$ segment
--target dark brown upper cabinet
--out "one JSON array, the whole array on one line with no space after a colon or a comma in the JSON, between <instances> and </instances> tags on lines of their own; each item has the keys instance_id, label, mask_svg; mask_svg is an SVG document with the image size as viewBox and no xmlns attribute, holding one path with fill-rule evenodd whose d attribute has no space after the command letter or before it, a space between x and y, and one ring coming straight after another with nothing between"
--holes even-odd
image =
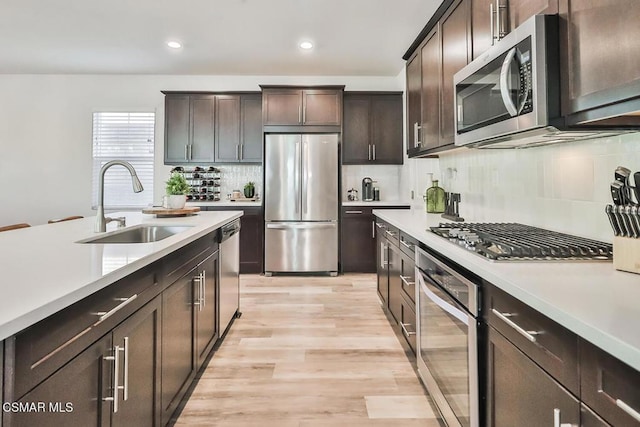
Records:
<instances>
[{"instance_id":1,"label":"dark brown upper cabinet","mask_svg":"<svg viewBox=\"0 0 640 427\"><path fill-rule=\"evenodd\" d=\"M329 88L307 88L271 87L263 87L263 125L271 126L340 126L342 117L342 88L335 87Z\"/></svg>"},{"instance_id":2,"label":"dark brown upper cabinet","mask_svg":"<svg viewBox=\"0 0 640 427\"><path fill-rule=\"evenodd\" d=\"M211 95L165 95L165 164L204 163L214 162L214 110L215 98Z\"/></svg>"},{"instance_id":3,"label":"dark brown upper cabinet","mask_svg":"<svg viewBox=\"0 0 640 427\"><path fill-rule=\"evenodd\" d=\"M456 0L445 12L424 39L422 43L409 59L407 65L407 83L408 139L407 144L409 157L419 157L446 150L454 147L455 120L454 115L454 94L453 75L467 64L471 58L471 0Z\"/></svg>"},{"instance_id":4,"label":"dark brown upper cabinet","mask_svg":"<svg viewBox=\"0 0 640 427\"><path fill-rule=\"evenodd\" d=\"M561 45L560 55L563 80L562 92L563 96L562 109L563 114L568 116L569 124L588 122L592 125L623 125L640 126L640 80L640 42L637 18L640 14L640 2L633 0L561 0L559 5Z\"/></svg>"},{"instance_id":5,"label":"dark brown upper cabinet","mask_svg":"<svg viewBox=\"0 0 640 427\"><path fill-rule=\"evenodd\" d=\"M179 164L195 163L199 164L216 163L260 163L262 159L262 130L261 97L259 93L228 94L190 93L165 93L165 164Z\"/></svg>"},{"instance_id":6,"label":"dark brown upper cabinet","mask_svg":"<svg viewBox=\"0 0 640 427\"><path fill-rule=\"evenodd\" d=\"M388 93L345 92L344 97L343 154L342 164L403 164L402 126L402 92Z\"/></svg>"}]
</instances>

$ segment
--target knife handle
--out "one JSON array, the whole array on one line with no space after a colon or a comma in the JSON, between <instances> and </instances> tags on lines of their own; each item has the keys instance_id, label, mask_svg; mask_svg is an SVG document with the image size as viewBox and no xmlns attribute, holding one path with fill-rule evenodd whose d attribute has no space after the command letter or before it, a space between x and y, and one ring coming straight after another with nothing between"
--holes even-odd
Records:
<instances>
[{"instance_id":1,"label":"knife handle","mask_svg":"<svg viewBox=\"0 0 640 427\"><path fill-rule=\"evenodd\" d=\"M613 206L611 205L606 205L605 210L606 213L609 220L615 236L620 236L620 229L617 223L617 221L613 213Z\"/></svg>"}]
</instances>

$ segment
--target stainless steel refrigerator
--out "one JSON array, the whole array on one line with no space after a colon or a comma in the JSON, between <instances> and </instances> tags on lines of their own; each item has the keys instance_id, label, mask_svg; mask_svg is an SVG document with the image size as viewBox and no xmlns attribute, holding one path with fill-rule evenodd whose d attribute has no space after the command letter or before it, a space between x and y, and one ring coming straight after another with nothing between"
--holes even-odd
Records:
<instances>
[{"instance_id":1,"label":"stainless steel refrigerator","mask_svg":"<svg viewBox=\"0 0 640 427\"><path fill-rule=\"evenodd\" d=\"M279 272L324 272L337 273L338 267L338 134L267 134L265 141L265 271L266 275Z\"/></svg>"}]
</instances>

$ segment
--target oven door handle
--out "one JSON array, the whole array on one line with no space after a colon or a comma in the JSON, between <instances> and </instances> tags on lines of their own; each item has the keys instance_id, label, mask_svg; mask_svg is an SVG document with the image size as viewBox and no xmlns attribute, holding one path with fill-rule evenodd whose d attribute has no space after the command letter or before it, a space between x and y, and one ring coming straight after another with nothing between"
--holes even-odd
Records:
<instances>
[{"instance_id":1,"label":"oven door handle","mask_svg":"<svg viewBox=\"0 0 640 427\"><path fill-rule=\"evenodd\" d=\"M469 314L461 310L454 305L446 301L434 293L429 287L433 287L437 289L436 285L432 284L429 279L425 279L424 273L418 271L416 276L419 282L421 289L428 298L442 309L453 316L460 321L469 327L470 318Z\"/></svg>"},{"instance_id":2,"label":"oven door handle","mask_svg":"<svg viewBox=\"0 0 640 427\"><path fill-rule=\"evenodd\" d=\"M517 48L513 47L507 54L502 65L500 75L500 91L503 102L510 116L514 117L518 115L518 110L516 106L510 96L510 89L508 85L509 69L512 62L515 58L517 52Z\"/></svg>"}]
</instances>

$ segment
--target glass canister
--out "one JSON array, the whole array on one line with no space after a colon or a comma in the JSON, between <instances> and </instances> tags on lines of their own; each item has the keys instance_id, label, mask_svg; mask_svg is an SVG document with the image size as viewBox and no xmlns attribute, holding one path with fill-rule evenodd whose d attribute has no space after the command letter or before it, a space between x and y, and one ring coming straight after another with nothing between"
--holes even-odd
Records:
<instances>
[{"instance_id":1,"label":"glass canister","mask_svg":"<svg viewBox=\"0 0 640 427\"><path fill-rule=\"evenodd\" d=\"M444 189L438 186L438 180L433 180L432 186L427 189L426 193L424 198L426 202L426 213L445 213L445 193Z\"/></svg>"}]
</instances>

